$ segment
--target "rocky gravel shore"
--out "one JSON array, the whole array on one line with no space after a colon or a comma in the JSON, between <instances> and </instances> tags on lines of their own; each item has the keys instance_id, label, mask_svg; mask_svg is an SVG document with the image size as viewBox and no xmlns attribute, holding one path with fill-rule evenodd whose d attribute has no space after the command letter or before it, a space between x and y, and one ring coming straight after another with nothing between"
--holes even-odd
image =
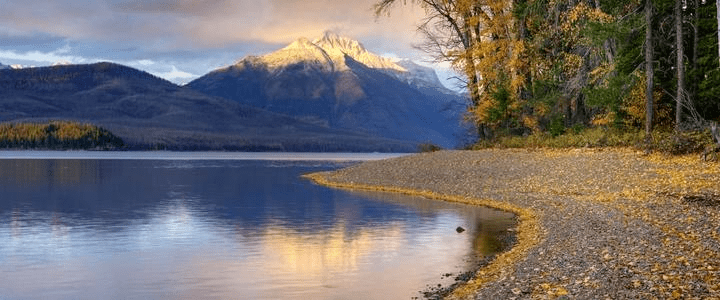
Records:
<instances>
[{"instance_id":1,"label":"rocky gravel shore","mask_svg":"<svg viewBox=\"0 0 720 300\"><path fill-rule=\"evenodd\" d=\"M647 155L624 149L577 149L573 150L511 150L445 151L364 163L337 171L309 175L317 182L336 187L389 191L422 195L438 199L486 205L514 212L519 216L516 245L477 273L475 278L456 290L449 298L474 299L720 299L720 164L700 161L697 157L664 157L660 155Z\"/></svg>"}]
</instances>

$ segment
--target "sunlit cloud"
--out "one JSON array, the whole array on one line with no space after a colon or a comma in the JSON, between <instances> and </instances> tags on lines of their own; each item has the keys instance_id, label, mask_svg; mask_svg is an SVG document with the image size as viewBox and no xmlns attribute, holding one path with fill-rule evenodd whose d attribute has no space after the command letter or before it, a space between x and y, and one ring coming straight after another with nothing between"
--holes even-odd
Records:
<instances>
[{"instance_id":1,"label":"sunlit cloud","mask_svg":"<svg viewBox=\"0 0 720 300\"><path fill-rule=\"evenodd\" d=\"M91 39L116 42L122 44L142 44L151 48L175 48L198 49L220 47L239 42L287 43L299 37L314 37L327 30L336 30L357 38L372 36L392 37L394 41L410 45L416 38L414 34L415 27L422 15L422 10L415 8L398 9L391 17L375 17L372 8L376 0L339 1L257 0L162 0L152 1L108 0L100 1L78 0L36 0L31 4L14 1L8 4L0 14L0 31L19 33L41 32L72 39Z\"/></svg>"},{"instance_id":2,"label":"sunlit cloud","mask_svg":"<svg viewBox=\"0 0 720 300\"><path fill-rule=\"evenodd\" d=\"M80 63L87 63L91 60L69 54L71 51L65 48L61 48L54 51L48 52L33 51L23 52L19 52L12 50L4 50L0 49L0 62L10 60L33 61L39 63L45 63L49 64L64 61L77 64Z\"/></svg>"},{"instance_id":3,"label":"sunlit cloud","mask_svg":"<svg viewBox=\"0 0 720 300\"><path fill-rule=\"evenodd\" d=\"M178 70L176 66L171 66L171 71L167 72L153 73L155 75L162 78L179 80L199 77L198 75Z\"/></svg>"}]
</instances>

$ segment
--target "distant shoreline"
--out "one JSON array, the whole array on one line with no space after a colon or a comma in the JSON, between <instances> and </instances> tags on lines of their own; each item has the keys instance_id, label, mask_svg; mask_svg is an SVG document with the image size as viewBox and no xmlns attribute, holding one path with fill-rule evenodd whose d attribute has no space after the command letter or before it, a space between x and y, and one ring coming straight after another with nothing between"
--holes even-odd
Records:
<instances>
[{"instance_id":1,"label":"distant shoreline","mask_svg":"<svg viewBox=\"0 0 720 300\"><path fill-rule=\"evenodd\" d=\"M351 153L347 152L329 153L287 152L231 152L209 151L97 151L75 150L60 151L50 150L0 150L0 159L94 159L117 160L263 160L286 161L368 161L395 158L410 155L406 153Z\"/></svg>"},{"instance_id":2,"label":"distant shoreline","mask_svg":"<svg viewBox=\"0 0 720 300\"><path fill-rule=\"evenodd\" d=\"M565 150L508 150L448 151L407 156L388 160L368 162L341 170L306 175L317 183L340 188L374 190L419 195L435 199L490 206L518 214L517 244L478 272L474 278L454 291L450 298L505 299L513 298L520 299L567 296L582 299L613 298L671 298L678 295L702 298L720 293L720 271L712 267L720 265L720 235L716 225L720 218L720 164L700 161L696 156L670 157L655 155L645 156L633 150L600 148Z\"/></svg>"}]
</instances>

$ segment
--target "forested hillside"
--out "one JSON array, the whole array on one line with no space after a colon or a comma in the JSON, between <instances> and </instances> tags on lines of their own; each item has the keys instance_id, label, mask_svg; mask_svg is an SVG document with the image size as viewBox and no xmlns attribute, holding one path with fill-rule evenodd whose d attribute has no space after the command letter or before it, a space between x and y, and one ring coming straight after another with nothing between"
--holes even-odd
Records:
<instances>
[{"instance_id":1,"label":"forested hillside","mask_svg":"<svg viewBox=\"0 0 720 300\"><path fill-rule=\"evenodd\" d=\"M501 135L545 135L556 136L569 132L580 132L589 127L613 128L641 133L695 130L709 132L710 122L720 119L720 69L718 53L718 27L716 15L716 2L711 0L436 0L400 1L382 0L376 4L376 14L389 14L404 3L423 6L427 16L419 31L424 34L426 43L420 46L440 61L448 61L465 76L472 103L471 113L485 138Z\"/></svg>"},{"instance_id":2,"label":"forested hillside","mask_svg":"<svg viewBox=\"0 0 720 300\"><path fill-rule=\"evenodd\" d=\"M105 129L89 124L83 124L75 122L59 121L54 121L43 123L0 123L0 148L7 149L17 148L24 149L103 149L108 150L121 148L125 145L122 140Z\"/></svg>"}]
</instances>

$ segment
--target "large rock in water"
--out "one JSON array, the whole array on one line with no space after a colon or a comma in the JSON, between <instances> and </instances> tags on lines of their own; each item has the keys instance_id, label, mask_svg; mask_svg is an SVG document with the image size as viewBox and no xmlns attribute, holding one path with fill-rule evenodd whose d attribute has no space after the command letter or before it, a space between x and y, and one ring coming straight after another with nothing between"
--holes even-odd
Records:
<instances>
[{"instance_id":1,"label":"large rock in water","mask_svg":"<svg viewBox=\"0 0 720 300\"><path fill-rule=\"evenodd\" d=\"M462 96L443 87L432 69L422 67L407 61L398 62L373 54L365 49L359 42L332 34L327 34L321 38L313 41L303 38L278 51L262 56L250 56L228 67L216 70L188 84L190 88L206 94L225 98L275 112L292 115L306 121L333 128L361 131L387 138L411 141L415 143L432 143L451 148L464 144L471 138L472 128L461 120L468 106Z\"/></svg>"},{"instance_id":2,"label":"large rock in water","mask_svg":"<svg viewBox=\"0 0 720 300\"><path fill-rule=\"evenodd\" d=\"M137 147L166 147L170 149L195 150L223 149L232 150L320 151L353 151L408 152L416 149L412 143L375 137L362 133L334 129L302 121L290 116L275 113L221 98L208 96L185 87L181 87L142 71L111 63L100 63L88 65L70 65L16 70L8 69L0 70L0 122L15 121L72 120L91 123L105 127L128 143Z\"/></svg>"}]
</instances>

